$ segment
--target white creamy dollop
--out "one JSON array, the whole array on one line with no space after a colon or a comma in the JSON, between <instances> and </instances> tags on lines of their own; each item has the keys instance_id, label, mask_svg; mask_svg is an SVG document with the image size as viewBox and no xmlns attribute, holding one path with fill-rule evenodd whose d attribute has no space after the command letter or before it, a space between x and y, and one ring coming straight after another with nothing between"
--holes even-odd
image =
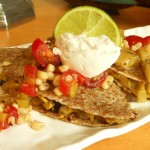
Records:
<instances>
[{"instance_id":1,"label":"white creamy dollop","mask_svg":"<svg viewBox=\"0 0 150 150\"><path fill-rule=\"evenodd\" d=\"M56 46L53 50L54 54L56 54L60 55L63 64L67 65L70 69L77 71L86 77L90 78L98 75L106 70L111 67L112 64L116 61L120 54L120 47L115 46L115 45L107 36L103 35L95 37L87 37L86 34L74 35L70 33L64 33L56 39Z\"/></svg>"}]
</instances>

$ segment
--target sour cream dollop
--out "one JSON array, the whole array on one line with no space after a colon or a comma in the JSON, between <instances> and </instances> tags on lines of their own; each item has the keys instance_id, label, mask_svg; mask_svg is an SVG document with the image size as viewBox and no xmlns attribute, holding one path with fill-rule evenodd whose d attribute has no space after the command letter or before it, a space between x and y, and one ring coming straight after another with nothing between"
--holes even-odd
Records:
<instances>
[{"instance_id":1,"label":"sour cream dollop","mask_svg":"<svg viewBox=\"0 0 150 150\"><path fill-rule=\"evenodd\" d=\"M111 66L118 58L120 54L120 47L115 46L115 45L107 36L103 35L95 37L87 37L86 34L74 35L70 33L64 33L56 39L56 43L55 41L56 46L53 50L54 54L60 55L63 64L67 65L69 68L80 73L86 77L90 78L96 76L100 74L106 70L111 67Z\"/></svg>"}]
</instances>

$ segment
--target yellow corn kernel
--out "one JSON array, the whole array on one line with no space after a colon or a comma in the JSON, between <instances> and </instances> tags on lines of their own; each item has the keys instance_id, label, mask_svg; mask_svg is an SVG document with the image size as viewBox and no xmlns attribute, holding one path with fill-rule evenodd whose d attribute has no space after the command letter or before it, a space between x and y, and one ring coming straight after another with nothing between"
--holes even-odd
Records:
<instances>
[{"instance_id":1,"label":"yellow corn kernel","mask_svg":"<svg viewBox=\"0 0 150 150\"><path fill-rule=\"evenodd\" d=\"M8 118L8 124L14 125L15 123L15 117L11 116Z\"/></svg>"},{"instance_id":2,"label":"yellow corn kernel","mask_svg":"<svg viewBox=\"0 0 150 150\"><path fill-rule=\"evenodd\" d=\"M101 86L103 89L107 89L112 85L113 81L113 77L109 75L108 76L104 82L103 82Z\"/></svg>"},{"instance_id":3,"label":"yellow corn kernel","mask_svg":"<svg viewBox=\"0 0 150 150\"><path fill-rule=\"evenodd\" d=\"M45 103L49 102L48 101L45 97L39 96L40 99Z\"/></svg>"},{"instance_id":4,"label":"yellow corn kernel","mask_svg":"<svg viewBox=\"0 0 150 150\"><path fill-rule=\"evenodd\" d=\"M17 120L17 124L23 124L24 122L24 118L23 120L22 116L19 116Z\"/></svg>"},{"instance_id":5,"label":"yellow corn kernel","mask_svg":"<svg viewBox=\"0 0 150 150\"><path fill-rule=\"evenodd\" d=\"M48 66L46 68L46 72L54 72L55 70L55 66L52 64L48 64Z\"/></svg>"},{"instance_id":6,"label":"yellow corn kernel","mask_svg":"<svg viewBox=\"0 0 150 150\"><path fill-rule=\"evenodd\" d=\"M143 43L139 42L138 43L132 46L131 49L134 51L136 51L142 47L142 44Z\"/></svg>"},{"instance_id":7,"label":"yellow corn kernel","mask_svg":"<svg viewBox=\"0 0 150 150\"><path fill-rule=\"evenodd\" d=\"M68 71L69 67L66 65L61 65L63 66L59 66L59 70L63 73L63 72Z\"/></svg>"},{"instance_id":8,"label":"yellow corn kernel","mask_svg":"<svg viewBox=\"0 0 150 150\"><path fill-rule=\"evenodd\" d=\"M38 78L35 79L35 84L38 85L42 84L42 80Z\"/></svg>"},{"instance_id":9,"label":"yellow corn kernel","mask_svg":"<svg viewBox=\"0 0 150 150\"><path fill-rule=\"evenodd\" d=\"M55 76L53 72L47 72L48 76L48 80L52 81L53 80Z\"/></svg>"},{"instance_id":10,"label":"yellow corn kernel","mask_svg":"<svg viewBox=\"0 0 150 150\"><path fill-rule=\"evenodd\" d=\"M0 103L0 112L3 112L5 107L6 106L2 103Z\"/></svg>"},{"instance_id":11,"label":"yellow corn kernel","mask_svg":"<svg viewBox=\"0 0 150 150\"><path fill-rule=\"evenodd\" d=\"M43 83L39 85L39 89L40 91L44 91L49 89L49 84L47 83Z\"/></svg>"},{"instance_id":12,"label":"yellow corn kernel","mask_svg":"<svg viewBox=\"0 0 150 150\"><path fill-rule=\"evenodd\" d=\"M43 107L47 110L49 110L55 105L54 101L48 101L47 103L43 103Z\"/></svg>"},{"instance_id":13,"label":"yellow corn kernel","mask_svg":"<svg viewBox=\"0 0 150 150\"><path fill-rule=\"evenodd\" d=\"M16 108L17 110L19 106L17 105L19 104L14 103L11 105Z\"/></svg>"},{"instance_id":14,"label":"yellow corn kernel","mask_svg":"<svg viewBox=\"0 0 150 150\"><path fill-rule=\"evenodd\" d=\"M47 81L48 77L47 72L43 71L38 71L37 74L37 78L38 78L45 81L46 79Z\"/></svg>"},{"instance_id":15,"label":"yellow corn kernel","mask_svg":"<svg viewBox=\"0 0 150 150\"><path fill-rule=\"evenodd\" d=\"M57 75L54 77L53 84L55 87L59 86L60 75Z\"/></svg>"},{"instance_id":16,"label":"yellow corn kernel","mask_svg":"<svg viewBox=\"0 0 150 150\"><path fill-rule=\"evenodd\" d=\"M59 87L57 87L54 89L54 93L58 96L59 96L59 97L63 95L64 94L60 91Z\"/></svg>"}]
</instances>

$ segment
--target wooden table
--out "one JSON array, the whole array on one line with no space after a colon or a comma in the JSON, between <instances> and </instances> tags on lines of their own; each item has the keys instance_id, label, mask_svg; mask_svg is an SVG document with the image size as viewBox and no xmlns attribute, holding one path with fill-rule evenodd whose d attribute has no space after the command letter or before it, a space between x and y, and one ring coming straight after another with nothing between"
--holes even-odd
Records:
<instances>
[{"instance_id":1,"label":"wooden table","mask_svg":"<svg viewBox=\"0 0 150 150\"><path fill-rule=\"evenodd\" d=\"M58 20L66 11L70 9L69 5L65 2L62 0L33 0L34 7L35 13L35 18L29 19L31 20L21 22L16 24L12 26L7 30L0 30L0 47L19 45L32 42L38 37L42 39L42 40L46 40L48 36L52 36L55 25ZM150 148L150 123L148 123L128 133L121 135L117 137L106 139L98 142L84 149L87 150L134 150L149 150ZM120 10L120 15L118 16L112 16L112 17L116 22L118 24L119 28L124 29L130 28L138 26L142 26L150 24L150 9L146 8L138 7L134 6L126 9Z\"/></svg>"}]
</instances>

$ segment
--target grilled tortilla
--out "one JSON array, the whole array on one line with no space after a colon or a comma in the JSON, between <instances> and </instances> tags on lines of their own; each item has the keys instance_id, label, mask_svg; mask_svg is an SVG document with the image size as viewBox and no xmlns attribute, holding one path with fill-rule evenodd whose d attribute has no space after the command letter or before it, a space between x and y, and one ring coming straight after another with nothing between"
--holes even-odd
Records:
<instances>
[{"instance_id":1,"label":"grilled tortilla","mask_svg":"<svg viewBox=\"0 0 150 150\"><path fill-rule=\"evenodd\" d=\"M99 87L97 88L90 88L82 86L79 86L76 96L72 98L64 96L59 97L54 94L53 90L43 91L38 91L38 97L31 99L31 103L34 109L53 118L57 118L65 121L81 125L92 126L103 126L115 124L119 124L127 122L136 118L136 113L132 109L127 101L125 97L126 95L114 82L109 89L105 90ZM21 82L23 79L23 68L25 64L31 64L35 63L31 55L31 49L29 48L24 49L12 48L7 48L5 49L0 49L0 53L1 53L0 57L1 69L0 78L2 82L1 85L2 92L0 92L0 101L13 101L13 97L17 97L17 91Z\"/></svg>"},{"instance_id":2,"label":"grilled tortilla","mask_svg":"<svg viewBox=\"0 0 150 150\"><path fill-rule=\"evenodd\" d=\"M53 91L51 91L39 92L38 95L43 98L46 98L47 101L45 101L41 104L49 103L53 100L54 104L50 109L46 110L43 109L42 105L37 105L33 103L33 107L34 107L39 111L44 113L49 116L54 116L57 118L70 122L77 124L83 125L94 126L102 126L114 124L119 124L127 122L130 120L135 118L135 113L131 108L125 97L126 96L115 83L109 89L105 90L99 87L95 88L90 88L82 86L80 86L78 90L75 98L66 97L66 96L59 97L55 95ZM55 103L57 106L59 102L59 108L57 108L57 114L56 116L55 109ZM66 110L64 111L63 109L65 106Z\"/></svg>"},{"instance_id":3,"label":"grilled tortilla","mask_svg":"<svg viewBox=\"0 0 150 150\"><path fill-rule=\"evenodd\" d=\"M110 76L111 74L114 78L114 80L117 84L119 86L125 91L129 93L131 93L130 94L129 98L139 102L143 102L150 98L150 94L149 90L150 90L149 82L148 82L146 74L145 69L143 66L142 60L138 54L138 53L131 50L123 47L121 51L121 54L115 64L113 64L109 70ZM144 49L141 50L144 54L144 56L147 56L147 54L145 54L145 51L148 52ZM147 66L147 75L149 71ZM132 99L131 97L132 94ZM136 100L135 98L136 96Z\"/></svg>"}]
</instances>

